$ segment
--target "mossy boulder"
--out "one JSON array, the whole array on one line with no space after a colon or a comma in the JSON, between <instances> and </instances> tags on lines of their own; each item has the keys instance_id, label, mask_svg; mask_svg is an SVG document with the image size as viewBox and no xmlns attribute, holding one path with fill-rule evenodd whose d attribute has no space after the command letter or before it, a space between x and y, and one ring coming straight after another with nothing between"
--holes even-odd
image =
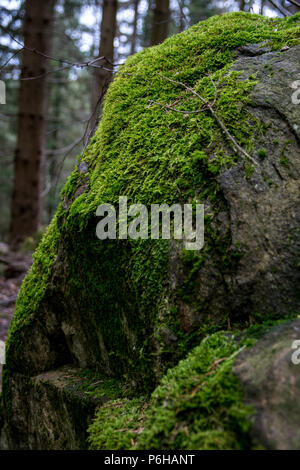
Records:
<instances>
[{"instance_id":1,"label":"mossy boulder","mask_svg":"<svg viewBox=\"0 0 300 470\"><path fill-rule=\"evenodd\" d=\"M300 14L282 20L241 13L232 13L207 20L157 46L146 50L128 59L109 88L99 128L66 184L58 210L34 256L34 263L21 288L7 344L7 359L3 380L3 400L9 439L14 447L42 447L41 440L31 441L21 429L30 421L25 403L16 403L15 388L28 397L32 378L70 364L82 370L88 369L126 383L125 388L137 396L152 392L168 368L172 367L208 334L224 329L244 329L255 323L299 314L299 269L300 249L299 176L300 107L292 99L294 82L300 75ZM181 242L173 240L99 240L96 236L96 208L103 203L118 204L120 196L127 196L128 204L201 203L205 204L205 244L201 251L186 251Z\"/></svg>"}]
</instances>

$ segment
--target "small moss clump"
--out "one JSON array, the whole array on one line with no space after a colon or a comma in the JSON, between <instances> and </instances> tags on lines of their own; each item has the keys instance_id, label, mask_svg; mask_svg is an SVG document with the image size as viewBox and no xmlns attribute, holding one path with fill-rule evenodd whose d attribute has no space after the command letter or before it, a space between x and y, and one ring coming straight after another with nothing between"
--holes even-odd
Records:
<instances>
[{"instance_id":1,"label":"small moss clump","mask_svg":"<svg viewBox=\"0 0 300 470\"><path fill-rule=\"evenodd\" d=\"M267 157L267 153L265 149L260 149L259 148L258 153L259 158L264 159Z\"/></svg>"}]
</instances>

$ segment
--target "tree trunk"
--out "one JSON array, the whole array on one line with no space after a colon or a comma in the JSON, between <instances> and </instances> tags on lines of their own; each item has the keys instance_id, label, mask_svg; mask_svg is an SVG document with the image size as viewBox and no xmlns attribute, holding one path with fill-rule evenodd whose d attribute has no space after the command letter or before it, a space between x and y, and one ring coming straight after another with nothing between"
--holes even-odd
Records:
<instances>
[{"instance_id":1,"label":"tree trunk","mask_svg":"<svg viewBox=\"0 0 300 470\"><path fill-rule=\"evenodd\" d=\"M260 15L264 15L264 11L266 0L261 0L260 9L259 13Z\"/></svg>"},{"instance_id":2,"label":"tree trunk","mask_svg":"<svg viewBox=\"0 0 300 470\"><path fill-rule=\"evenodd\" d=\"M185 19L186 20L184 12L185 4L186 3L185 0L181 0L178 2L179 12L179 32L185 31L186 23Z\"/></svg>"},{"instance_id":3,"label":"tree trunk","mask_svg":"<svg viewBox=\"0 0 300 470\"><path fill-rule=\"evenodd\" d=\"M134 14L133 27L133 31L131 43L131 55L135 53L136 52L137 34L137 29L138 15L138 11L140 0L134 0L133 4L134 6Z\"/></svg>"},{"instance_id":4,"label":"tree trunk","mask_svg":"<svg viewBox=\"0 0 300 470\"><path fill-rule=\"evenodd\" d=\"M40 54L24 49L22 55L22 63L19 102L18 130L14 164L14 182L12 199L10 231L9 239L11 246L16 247L27 237L35 234L41 222L43 203L42 195L44 180L45 146L47 99L48 92L47 83L48 60ZM43 0L38 2L34 0L25 0L24 34L24 46L48 55L51 49L55 0ZM21 80L25 78L38 77L42 77L32 80Z\"/></svg>"},{"instance_id":5,"label":"tree trunk","mask_svg":"<svg viewBox=\"0 0 300 470\"><path fill-rule=\"evenodd\" d=\"M170 16L170 4L169 0L156 0L154 9L152 29L151 40L151 45L156 45L162 42L168 37Z\"/></svg>"},{"instance_id":6,"label":"tree trunk","mask_svg":"<svg viewBox=\"0 0 300 470\"><path fill-rule=\"evenodd\" d=\"M116 33L117 17L117 10L118 4L117 0L103 0L101 30L99 52L99 57L104 57L104 59L97 61L95 65L103 65L104 69L95 68L94 72L92 88L92 115L89 124L89 129L87 139L88 140L92 137L96 129L102 100L107 90L109 84L112 79L112 74L109 70L113 69L111 64L114 59L114 41Z\"/></svg>"},{"instance_id":7,"label":"tree trunk","mask_svg":"<svg viewBox=\"0 0 300 470\"><path fill-rule=\"evenodd\" d=\"M246 11L246 0L240 0L239 4L241 5L239 7L240 11Z\"/></svg>"}]
</instances>

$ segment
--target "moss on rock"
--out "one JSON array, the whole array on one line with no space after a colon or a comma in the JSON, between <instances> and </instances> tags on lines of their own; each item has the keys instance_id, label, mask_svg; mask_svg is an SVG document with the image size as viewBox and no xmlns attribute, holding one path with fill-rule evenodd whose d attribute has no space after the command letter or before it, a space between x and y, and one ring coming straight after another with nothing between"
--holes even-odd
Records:
<instances>
[{"instance_id":1,"label":"moss on rock","mask_svg":"<svg viewBox=\"0 0 300 470\"><path fill-rule=\"evenodd\" d=\"M88 431L90 448L115 450L130 449L138 450L145 449L219 450L238 449L261 449L265 446L269 449L270 433L274 436L271 442L275 449L274 440L283 440L285 448L289 448L288 440L298 445L298 436L291 436L297 427L294 413L286 423L280 410L288 407L289 399L285 402L284 396L279 393L274 399L281 405L275 410L267 396L274 386L275 378L270 385L265 383L266 372L279 365L276 356L284 357L289 353L294 334L298 330L299 320L293 322L284 320L273 321L268 320L240 332L222 331L208 336L196 347L176 366L168 371L150 397L141 396L130 399L123 394L99 408ZM291 396L295 393L292 383L297 387L297 365L291 372L291 365L281 364L281 383L291 390L287 394ZM268 421L264 416L269 414L274 422L278 419L282 419L290 434L287 436L274 426L269 428ZM251 393L254 387L260 387L260 391L256 396ZM259 394L264 394L264 402L259 402ZM260 381L255 379L259 371ZM278 377L278 372L274 370L273 375ZM248 385L245 396L244 385ZM252 431L255 422L255 432ZM267 350L263 349L267 343ZM293 373L293 378L288 377Z\"/></svg>"},{"instance_id":2,"label":"moss on rock","mask_svg":"<svg viewBox=\"0 0 300 470\"><path fill-rule=\"evenodd\" d=\"M249 418L254 411L243 403L243 393L240 385L232 370L235 358L242 348L240 342L235 340L233 334L219 332L208 337L174 368L170 369L159 385L152 394L150 401L141 398L117 400L110 402L107 406L99 408L94 421L89 430L89 439L92 449L207 449L249 449L253 443L249 433L251 423Z\"/></svg>"}]
</instances>

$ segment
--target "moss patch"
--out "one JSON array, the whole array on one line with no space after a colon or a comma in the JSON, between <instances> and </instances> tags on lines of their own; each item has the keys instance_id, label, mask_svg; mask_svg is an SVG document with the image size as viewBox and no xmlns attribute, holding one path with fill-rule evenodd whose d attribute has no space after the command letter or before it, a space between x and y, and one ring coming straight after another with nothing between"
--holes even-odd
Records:
<instances>
[{"instance_id":1,"label":"moss patch","mask_svg":"<svg viewBox=\"0 0 300 470\"><path fill-rule=\"evenodd\" d=\"M89 440L92 449L213 449L246 449L253 445L249 436L251 409L244 404L242 391L238 381L232 371L234 360L242 345L231 334L220 332L208 337L174 368L170 369L159 385L152 394L149 402L142 398L137 398L131 401L126 399L113 401L105 407L99 407L94 423L89 427Z\"/></svg>"}]
</instances>

